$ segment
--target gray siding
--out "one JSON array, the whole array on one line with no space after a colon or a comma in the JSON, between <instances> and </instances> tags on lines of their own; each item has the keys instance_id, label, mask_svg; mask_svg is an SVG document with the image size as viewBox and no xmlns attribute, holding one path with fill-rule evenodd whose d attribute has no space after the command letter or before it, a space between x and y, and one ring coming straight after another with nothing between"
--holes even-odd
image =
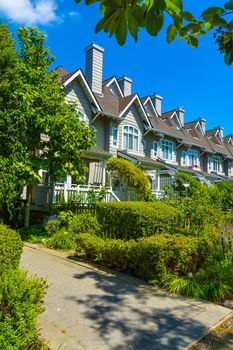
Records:
<instances>
[{"instance_id":1,"label":"gray siding","mask_svg":"<svg viewBox=\"0 0 233 350\"><path fill-rule=\"evenodd\" d=\"M86 114L87 118L87 124L89 124L91 115L92 113L90 101L88 99L78 79L76 79L73 81L65 88L66 100L69 103L74 103L80 111L81 111Z\"/></svg>"},{"instance_id":2,"label":"gray siding","mask_svg":"<svg viewBox=\"0 0 233 350\"><path fill-rule=\"evenodd\" d=\"M99 50L93 46L86 50L86 78L93 92L95 92L101 94L102 92L102 76L103 56L103 51Z\"/></svg>"},{"instance_id":3,"label":"gray siding","mask_svg":"<svg viewBox=\"0 0 233 350\"><path fill-rule=\"evenodd\" d=\"M96 146L102 149L105 149L106 141L106 129L107 129L105 120L103 119L97 118L93 124L93 125L96 130Z\"/></svg>"}]
</instances>

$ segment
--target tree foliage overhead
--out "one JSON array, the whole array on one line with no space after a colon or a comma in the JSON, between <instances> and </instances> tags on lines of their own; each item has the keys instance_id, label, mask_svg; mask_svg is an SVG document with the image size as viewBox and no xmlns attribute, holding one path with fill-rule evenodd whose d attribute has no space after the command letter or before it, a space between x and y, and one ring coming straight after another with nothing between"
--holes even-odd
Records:
<instances>
[{"instance_id":1,"label":"tree foliage overhead","mask_svg":"<svg viewBox=\"0 0 233 350\"><path fill-rule=\"evenodd\" d=\"M96 26L95 31L103 30L112 36L115 35L118 42L121 46L125 43L128 31L137 42L139 29L144 28L151 36L156 36L164 26L164 18L167 14L171 22L167 28L167 42L169 43L177 37L185 40L187 44L195 48L198 47L198 37L203 35L214 29L214 37L219 49L220 53L224 54L225 64L230 65L233 61L233 0L227 1L223 7L216 6L210 7L203 11L198 18L188 11L184 9L182 0L86 0L86 4L90 5L94 3L99 3L102 17ZM82 0L74 0L78 3Z\"/></svg>"}]
</instances>

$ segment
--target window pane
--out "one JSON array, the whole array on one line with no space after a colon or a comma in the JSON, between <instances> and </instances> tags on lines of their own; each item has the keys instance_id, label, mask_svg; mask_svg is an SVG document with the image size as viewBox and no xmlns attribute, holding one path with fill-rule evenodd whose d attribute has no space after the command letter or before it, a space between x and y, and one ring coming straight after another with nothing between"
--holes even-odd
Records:
<instances>
[{"instance_id":1,"label":"window pane","mask_svg":"<svg viewBox=\"0 0 233 350\"><path fill-rule=\"evenodd\" d=\"M133 146L134 151L138 151L138 136L134 135L134 139Z\"/></svg>"},{"instance_id":2,"label":"window pane","mask_svg":"<svg viewBox=\"0 0 233 350\"><path fill-rule=\"evenodd\" d=\"M126 149L128 148L128 134L124 133L123 138L123 148Z\"/></svg>"},{"instance_id":3,"label":"window pane","mask_svg":"<svg viewBox=\"0 0 233 350\"><path fill-rule=\"evenodd\" d=\"M128 147L131 151L133 148L133 135L131 134L128 135L128 141L129 139L128 143Z\"/></svg>"},{"instance_id":4,"label":"window pane","mask_svg":"<svg viewBox=\"0 0 233 350\"><path fill-rule=\"evenodd\" d=\"M112 142L114 146L117 146L118 130L118 129L114 127L113 129L112 127L112 140L113 138Z\"/></svg>"}]
</instances>

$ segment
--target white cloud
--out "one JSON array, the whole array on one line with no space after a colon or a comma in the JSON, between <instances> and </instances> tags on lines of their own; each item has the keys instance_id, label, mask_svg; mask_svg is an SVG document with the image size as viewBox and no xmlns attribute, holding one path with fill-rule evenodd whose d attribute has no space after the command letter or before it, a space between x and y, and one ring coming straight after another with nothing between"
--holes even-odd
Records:
<instances>
[{"instance_id":1,"label":"white cloud","mask_svg":"<svg viewBox=\"0 0 233 350\"><path fill-rule=\"evenodd\" d=\"M80 17L80 13L79 12L71 11L69 13L68 11L68 16L73 17Z\"/></svg>"},{"instance_id":2,"label":"white cloud","mask_svg":"<svg viewBox=\"0 0 233 350\"><path fill-rule=\"evenodd\" d=\"M42 24L48 24L48 23L58 19L56 12L56 5L54 0L34 0L36 1L30 0L0 0L0 12L10 19L18 23L23 24L29 25Z\"/></svg>"}]
</instances>

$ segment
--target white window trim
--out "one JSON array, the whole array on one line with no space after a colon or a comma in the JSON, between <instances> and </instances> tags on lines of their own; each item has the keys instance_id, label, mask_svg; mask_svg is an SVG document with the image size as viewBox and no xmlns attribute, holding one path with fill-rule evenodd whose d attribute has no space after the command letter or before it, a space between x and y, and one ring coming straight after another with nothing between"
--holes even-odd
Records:
<instances>
[{"instance_id":1,"label":"white window trim","mask_svg":"<svg viewBox=\"0 0 233 350\"><path fill-rule=\"evenodd\" d=\"M139 153L139 142L140 138L139 129L132 125L126 124L128 125L123 125L122 128L122 149L126 149L124 147L124 128L127 127L129 128L130 127L137 130L138 134L137 135L138 137L137 150L126 148L128 150L132 153L134 152Z\"/></svg>"},{"instance_id":2,"label":"white window trim","mask_svg":"<svg viewBox=\"0 0 233 350\"><path fill-rule=\"evenodd\" d=\"M118 148L119 140L119 135L118 128L114 126L112 127L111 128L111 146L115 148ZM117 136L116 145L114 145L114 141L113 132L115 129L117 132Z\"/></svg>"},{"instance_id":3,"label":"white window trim","mask_svg":"<svg viewBox=\"0 0 233 350\"><path fill-rule=\"evenodd\" d=\"M181 161L180 162L182 166L187 166L187 151L183 150L181 153ZM185 154L185 157L183 157L183 154Z\"/></svg>"},{"instance_id":4,"label":"white window trim","mask_svg":"<svg viewBox=\"0 0 233 350\"><path fill-rule=\"evenodd\" d=\"M153 146L151 152L151 157L154 159L158 158L159 150L159 143L157 141L153 141ZM154 147L155 143L157 146L157 153L155 156L154 151Z\"/></svg>"},{"instance_id":5,"label":"white window trim","mask_svg":"<svg viewBox=\"0 0 233 350\"><path fill-rule=\"evenodd\" d=\"M75 109L75 111L78 115L79 113L79 118L81 113L82 114L84 119L82 121L80 118L80 122L81 121L87 122L87 114L86 116L85 112L81 111L77 106Z\"/></svg>"},{"instance_id":6,"label":"white window trim","mask_svg":"<svg viewBox=\"0 0 233 350\"><path fill-rule=\"evenodd\" d=\"M197 166L197 168L200 164L200 159L198 150L194 149L189 149L187 152L187 157L186 155L188 166ZM192 153L196 155L196 163L198 164L190 164L190 154Z\"/></svg>"},{"instance_id":7,"label":"white window trim","mask_svg":"<svg viewBox=\"0 0 233 350\"><path fill-rule=\"evenodd\" d=\"M212 171L219 173L222 173L222 161L220 156L213 155L212 158ZM218 162L219 160L219 170L215 170L214 167L214 162Z\"/></svg>"},{"instance_id":8,"label":"white window trim","mask_svg":"<svg viewBox=\"0 0 233 350\"><path fill-rule=\"evenodd\" d=\"M175 163L176 163L175 160L175 153L174 142L169 140L164 139L160 141L160 154L162 159L168 162ZM162 146L163 142L167 142L172 144L172 159L164 158L163 157L163 153Z\"/></svg>"},{"instance_id":9,"label":"white window trim","mask_svg":"<svg viewBox=\"0 0 233 350\"><path fill-rule=\"evenodd\" d=\"M231 178L233 175L233 160L231 160L228 165L228 173Z\"/></svg>"}]
</instances>

